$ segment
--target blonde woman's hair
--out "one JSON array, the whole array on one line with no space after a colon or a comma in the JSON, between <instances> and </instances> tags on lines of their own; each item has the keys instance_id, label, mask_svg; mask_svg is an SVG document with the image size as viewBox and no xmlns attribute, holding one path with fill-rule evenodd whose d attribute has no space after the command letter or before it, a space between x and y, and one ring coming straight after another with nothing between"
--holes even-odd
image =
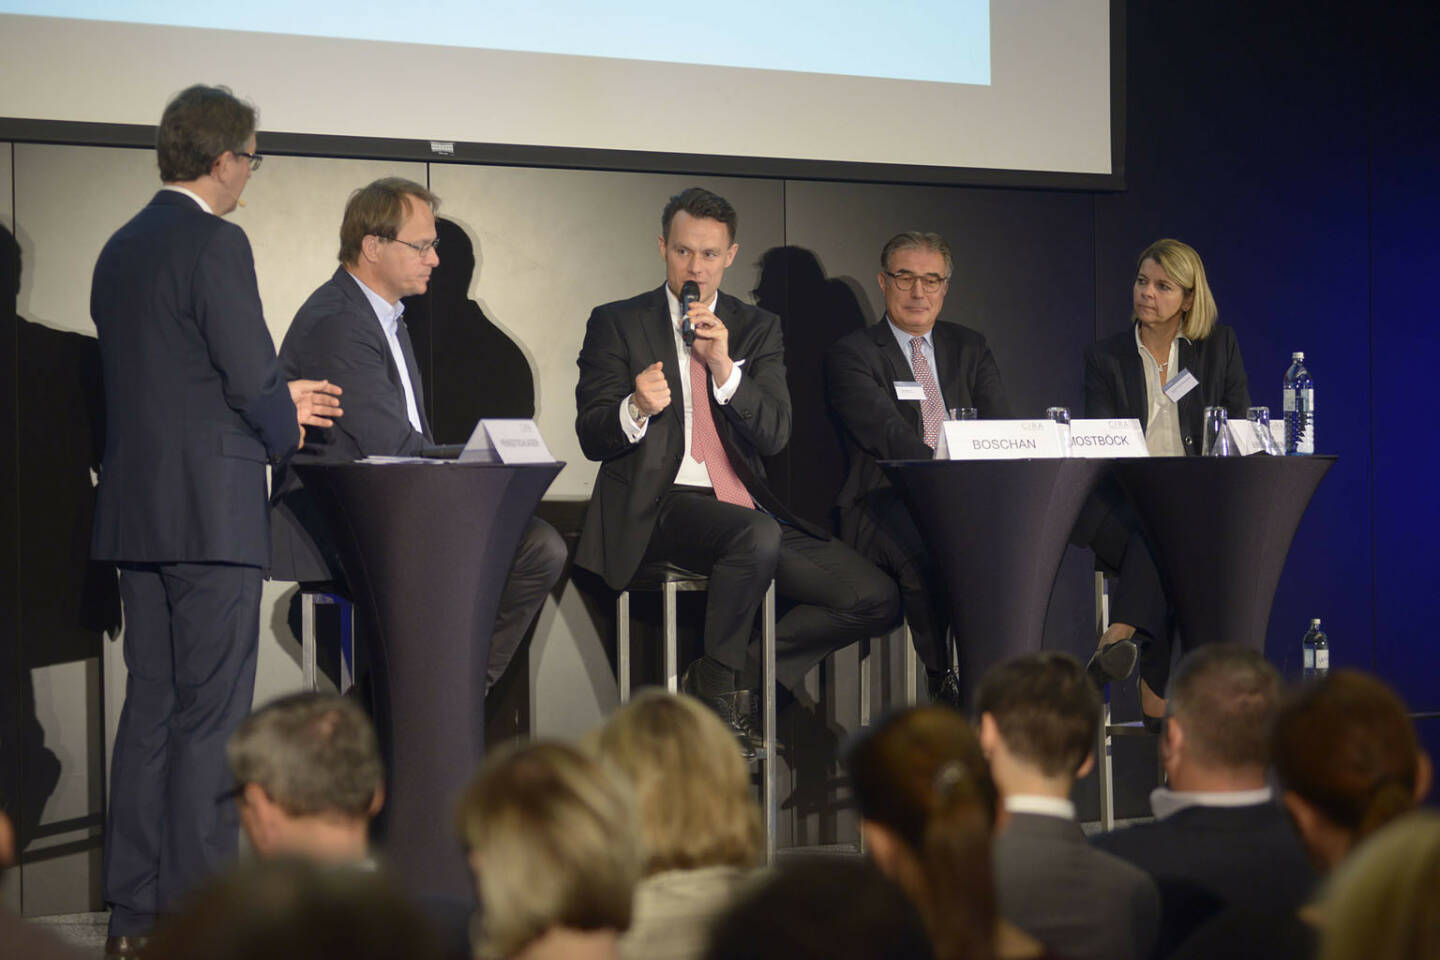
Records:
<instances>
[{"instance_id":1,"label":"blonde woman's hair","mask_svg":"<svg viewBox=\"0 0 1440 960\"><path fill-rule=\"evenodd\" d=\"M1183 313L1180 334L1193 342L1203 340L1212 332L1218 317L1218 309L1208 283L1203 263L1198 253L1185 242L1169 238L1156 241L1144 250L1136 261L1137 270L1147 260L1155 261L1192 299L1190 308Z\"/></svg>"},{"instance_id":2,"label":"blonde woman's hair","mask_svg":"<svg viewBox=\"0 0 1440 960\"><path fill-rule=\"evenodd\" d=\"M731 734L712 712L692 698L650 689L619 709L592 740L595 751L631 781L640 813L640 839L647 873L723 865L750 867L759 861L762 828L759 810L751 796L749 773Z\"/></svg>"},{"instance_id":3,"label":"blonde woman's hair","mask_svg":"<svg viewBox=\"0 0 1440 960\"><path fill-rule=\"evenodd\" d=\"M1405 815L1376 833L1337 869L1323 900L1324 924L1320 960L1411 960L1440 957L1440 814L1428 810Z\"/></svg>"},{"instance_id":4,"label":"blonde woman's hair","mask_svg":"<svg viewBox=\"0 0 1440 960\"><path fill-rule=\"evenodd\" d=\"M596 761L570 746L549 741L503 748L488 759L465 792L459 814L461 833L469 846L483 912L479 956L488 960L512 956L552 928L624 931L630 925L633 889L640 876L634 807L628 788Z\"/></svg>"}]
</instances>

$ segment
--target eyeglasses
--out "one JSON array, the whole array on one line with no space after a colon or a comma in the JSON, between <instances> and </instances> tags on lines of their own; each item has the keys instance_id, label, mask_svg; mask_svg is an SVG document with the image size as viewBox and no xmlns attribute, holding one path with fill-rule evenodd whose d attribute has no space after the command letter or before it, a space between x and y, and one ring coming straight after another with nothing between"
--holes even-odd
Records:
<instances>
[{"instance_id":1,"label":"eyeglasses","mask_svg":"<svg viewBox=\"0 0 1440 960\"><path fill-rule=\"evenodd\" d=\"M248 160L251 172L256 171L261 167L264 157L254 153L232 151L235 156L245 158Z\"/></svg>"},{"instance_id":2,"label":"eyeglasses","mask_svg":"<svg viewBox=\"0 0 1440 960\"><path fill-rule=\"evenodd\" d=\"M918 275L906 272L893 273L889 271L883 271L895 284L900 291L911 291L918 280L923 291L927 293L936 293L949 278L932 274Z\"/></svg>"},{"instance_id":3,"label":"eyeglasses","mask_svg":"<svg viewBox=\"0 0 1440 960\"><path fill-rule=\"evenodd\" d=\"M438 254L439 238L421 243L416 243L405 241L395 238L379 237L383 241L399 243L415 251L422 258L428 251L435 250Z\"/></svg>"}]
</instances>

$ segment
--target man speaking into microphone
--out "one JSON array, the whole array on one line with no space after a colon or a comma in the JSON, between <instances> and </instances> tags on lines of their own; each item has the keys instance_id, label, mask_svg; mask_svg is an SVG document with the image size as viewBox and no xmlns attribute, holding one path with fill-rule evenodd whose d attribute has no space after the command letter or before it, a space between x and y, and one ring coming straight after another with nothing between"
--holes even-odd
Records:
<instances>
[{"instance_id":1,"label":"man speaking into microphone","mask_svg":"<svg viewBox=\"0 0 1440 960\"><path fill-rule=\"evenodd\" d=\"M734 729L747 753L754 748L756 691L760 678L758 644L752 642L756 615L772 577L783 602L776 632L777 679L791 689L828 653L890 628L899 616L895 583L848 547L792 514L766 486L762 457L778 454L789 441L791 414L779 318L719 291L724 272L735 260L737 214L726 199L694 186L670 198L662 213L659 245L667 281L658 289L594 308L579 358L576 431L586 457L601 462L577 552L577 564L601 574L612 589L624 589L643 562L666 560L709 577L702 657L686 670L684 687L708 703Z\"/></svg>"},{"instance_id":2,"label":"man speaking into microphone","mask_svg":"<svg viewBox=\"0 0 1440 960\"><path fill-rule=\"evenodd\" d=\"M242 228L224 221L258 165L255 109L221 87L191 86L167 104L157 131L157 158L163 189L109 240L96 261L90 311L97 329L106 403L106 435L92 539L92 557L119 566L128 682L112 755L103 891L111 910L106 956L135 956L154 922L196 883L235 858L238 826L224 746L251 708L256 665L262 569L270 562L266 463L279 463L304 442L304 426L328 427L340 415L339 388L324 382L283 380L261 306L250 245Z\"/></svg>"}]
</instances>

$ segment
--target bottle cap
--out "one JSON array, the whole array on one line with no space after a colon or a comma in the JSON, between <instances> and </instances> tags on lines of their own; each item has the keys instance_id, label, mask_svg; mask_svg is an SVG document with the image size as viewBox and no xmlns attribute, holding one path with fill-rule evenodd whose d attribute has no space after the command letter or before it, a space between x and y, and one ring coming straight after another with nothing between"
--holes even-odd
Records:
<instances>
[{"instance_id":1,"label":"bottle cap","mask_svg":"<svg viewBox=\"0 0 1440 960\"><path fill-rule=\"evenodd\" d=\"M1292 360L1300 361L1304 360L1304 351L1296 351L1292 353Z\"/></svg>"}]
</instances>

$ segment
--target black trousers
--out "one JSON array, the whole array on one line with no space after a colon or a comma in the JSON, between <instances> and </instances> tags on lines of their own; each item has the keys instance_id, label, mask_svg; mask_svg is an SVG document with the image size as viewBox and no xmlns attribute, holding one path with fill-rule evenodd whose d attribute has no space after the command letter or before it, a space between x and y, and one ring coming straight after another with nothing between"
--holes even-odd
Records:
<instances>
[{"instance_id":1,"label":"black trousers","mask_svg":"<svg viewBox=\"0 0 1440 960\"><path fill-rule=\"evenodd\" d=\"M1137 628L1136 640L1141 649L1139 673L1153 691L1164 697L1172 656L1172 621L1161 575L1153 552L1138 516L1119 484L1113 477L1107 477L1097 487L1082 509L1072 540L1076 545L1092 549L1100 564L1115 575L1111 599L1110 619L1112 623L1125 623Z\"/></svg>"},{"instance_id":2,"label":"black trousers","mask_svg":"<svg viewBox=\"0 0 1440 960\"><path fill-rule=\"evenodd\" d=\"M894 582L851 548L838 540L822 540L778 521L762 511L724 503L707 490L675 487L664 497L644 560L665 560L709 575L703 645L707 654L736 671L752 673L758 656L751 649L756 615L772 577L783 608L776 625L776 669L778 682L790 689L798 687L808 670L831 652L892 628L899 616L899 597Z\"/></svg>"},{"instance_id":3,"label":"black trousers","mask_svg":"<svg viewBox=\"0 0 1440 960\"><path fill-rule=\"evenodd\" d=\"M951 619L948 591L943 579L931 558L910 512L897 491L888 488L875 491L842 513L840 523L842 538L897 582L917 655L928 671L944 671L952 665L948 638Z\"/></svg>"},{"instance_id":4,"label":"black trousers","mask_svg":"<svg viewBox=\"0 0 1440 960\"><path fill-rule=\"evenodd\" d=\"M124 655L129 677L113 751L104 863L104 899L111 905L110 936L147 934L158 916L207 876L228 866L237 854L238 825L226 755L227 740L251 710L258 643L261 569L237 565L177 563L173 564L121 564L119 583L125 621Z\"/></svg>"},{"instance_id":5,"label":"black trousers","mask_svg":"<svg viewBox=\"0 0 1440 960\"><path fill-rule=\"evenodd\" d=\"M567 549L563 539L549 523L533 516L523 533L502 593L489 651L486 690L490 688L504 673L548 593L560 579L567 557Z\"/></svg>"}]
</instances>

